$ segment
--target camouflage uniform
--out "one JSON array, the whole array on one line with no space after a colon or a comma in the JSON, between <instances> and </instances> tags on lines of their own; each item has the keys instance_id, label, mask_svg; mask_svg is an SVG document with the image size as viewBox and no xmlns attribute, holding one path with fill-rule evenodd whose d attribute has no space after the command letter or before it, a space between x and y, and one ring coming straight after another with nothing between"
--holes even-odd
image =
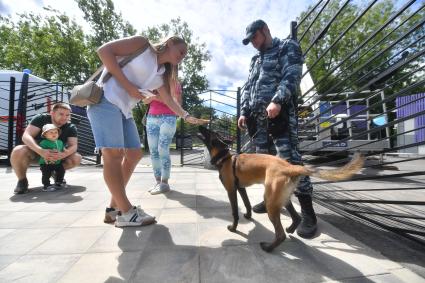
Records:
<instances>
[{"instance_id":1,"label":"camouflage uniform","mask_svg":"<svg viewBox=\"0 0 425 283\"><path fill-rule=\"evenodd\" d=\"M271 139L275 147L278 156L289 161L293 164L302 164L302 159L298 149L298 123L297 104L300 79L301 79L303 59L301 50L299 45L296 41L288 39L282 40L274 37L271 47L264 52L260 52L253 57L251 61L248 80L247 84L242 95L241 106L241 115L247 117L251 115L256 123L256 132L253 136L253 140L255 147L256 153L269 153L270 149ZM282 106L282 115L286 115L287 126L282 124L281 131L278 135L271 137L269 133L266 109L271 101ZM302 177L296 193L310 195L312 194L312 186L309 177Z\"/></svg>"}]
</instances>

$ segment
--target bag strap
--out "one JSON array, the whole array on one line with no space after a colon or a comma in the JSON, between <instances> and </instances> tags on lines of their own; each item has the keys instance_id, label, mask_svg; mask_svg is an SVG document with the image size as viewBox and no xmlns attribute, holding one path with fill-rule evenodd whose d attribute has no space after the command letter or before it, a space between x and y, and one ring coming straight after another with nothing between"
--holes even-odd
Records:
<instances>
[{"instance_id":1,"label":"bag strap","mask_svg":"<svg viewBox=\"0 0 425 283\"><path fill-rule=\"evenodd\" d=\"M147 43L141 48L137 50L137 51L121 60L119 63L120 68L122 68L131 61L138 56L144 52L150 45L151 44ZM104 68L103 64L102 66L97 69L94 73L86 82L94 81L102 72ZM104 83L112 77L112 76L113 75L108 72L104 77L102 81L102 83Z\"/></svg>"}]
</instances>

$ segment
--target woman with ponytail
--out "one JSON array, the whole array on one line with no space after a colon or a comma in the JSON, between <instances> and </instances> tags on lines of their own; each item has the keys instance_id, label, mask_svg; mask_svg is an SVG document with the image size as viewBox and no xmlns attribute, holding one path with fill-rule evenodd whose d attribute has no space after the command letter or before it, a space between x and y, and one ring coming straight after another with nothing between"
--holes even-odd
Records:
<instances>
[{"instance_id":1,"label":"woman with ponytail","mask_svg":"<svg viewBox=\"0 0 425 283\"><path fill-rule=\"evenodd\" d=\"M89 106L87 112L91 125L96 145L96 150L101 150L103 158L103 174L105 182L112 196L109 207L106 208L104 223L114 223L118 227L147 225L155 223L155 217L145 213L140 206L134 206L129 200L126 194L125 188L136 166L144 154L142 146L132 114L132 110L140 100L148 103L153 100L152 93L157 94L157 98L170 108L176 115L193 124L201 124L207 121L191 117L173 98L171 94L175 82L177 66L187 54L187 45L181 37L173 36L159 44L151 44L146 38L139 36L134 36L109 42L100 47L97 52L105 68L99 80L101 82L105 74L109 72L113 76L103 85L104 95L100 103ZM121 59L142 49L146 49L122 68L118 65Z\"/></svg>"}]
</instances>

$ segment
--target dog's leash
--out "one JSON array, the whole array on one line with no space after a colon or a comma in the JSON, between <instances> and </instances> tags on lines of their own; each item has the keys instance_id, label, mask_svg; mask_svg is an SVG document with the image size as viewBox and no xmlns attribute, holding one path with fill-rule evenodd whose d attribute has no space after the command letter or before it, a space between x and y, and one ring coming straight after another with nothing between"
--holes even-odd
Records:
<instances>
[{"instance_id":1,"label":"dog's leash","mask_svg":"<svg viewBox=\"0 0 425 283\"><path fill-rule=\"evenodd\" d=\"M257 129L255 133L251 136L250 137L248 142L244 144L244 145L241 150L241 153L243 153L247 151L247 147L248 145L253 143L254 138L256 137L260 130L261 129ZM268 117L267 113L265 110L262 112L260 112L256 115L254 116L256 117L255 121L255 123L258 118L263 118L266 122L266 128L268 132L269 126L269 122L267 117Z\"/></svg>"}]
</instances>

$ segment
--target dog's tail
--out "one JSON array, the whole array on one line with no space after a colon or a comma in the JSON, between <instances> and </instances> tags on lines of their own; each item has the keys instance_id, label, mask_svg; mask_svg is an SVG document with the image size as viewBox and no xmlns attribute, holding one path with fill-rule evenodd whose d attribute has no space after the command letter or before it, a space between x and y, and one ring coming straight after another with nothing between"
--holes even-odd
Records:
<instances>
[{"instance_id":1,"label":"dog's tail","mask_svg":"<svg viewBox=\"0 0 425 283\"><path fill-rule=\"evenodd\" d=\"M342 167L337 169L331 169L327 170L323 169L310 168L302 166L295 166L299 170L294 170L293 173L297 172L298 174L293 175L306 175L320 178L325 180L332 181L338 181L345 180L349 179L363 167L365 157L358 153L356 153L351 161Z\"/></svg>"}]
</instances>

